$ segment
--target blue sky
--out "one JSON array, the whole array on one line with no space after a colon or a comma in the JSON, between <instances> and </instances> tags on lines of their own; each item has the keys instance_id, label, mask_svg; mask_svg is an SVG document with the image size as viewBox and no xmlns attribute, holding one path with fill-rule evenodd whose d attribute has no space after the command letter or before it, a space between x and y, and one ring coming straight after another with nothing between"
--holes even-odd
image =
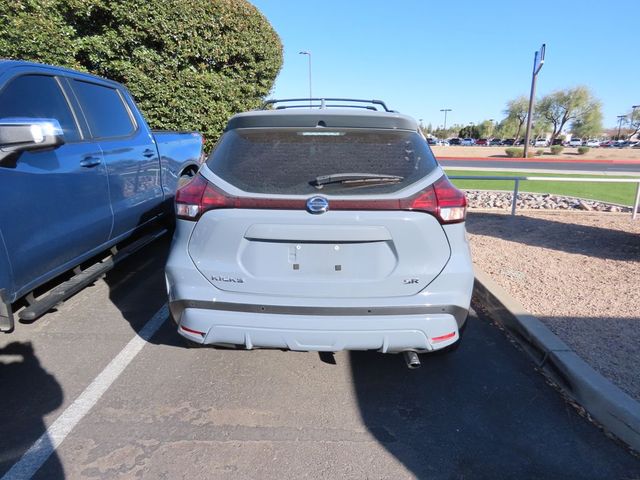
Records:
<instances>
[{"instance_id":1,"label":"blue sky","mask_svg":"<svg viewBox=\"0 0 640 480\"><path fill-rule=\"evenodd\" d=\"M546 61L538 77L537 94L542 95L558 89L584 84L603 102L604 127L615 127L618 115L627 113L633 105L640 104L640 51L639 38L640 0L592 1L485 1L351 0L249 0L266 16L280 36L284 46L284 64L273 90L272 98L308 97L308 58L297 53L302 50L312 51L312 95L383 99L392 108L437 126L444 122L440 108L452 108L446 123L465 124L491 118L502 119L506 101L522 94L529 95L533 55L543 42L547 45Z\"/></svg>"}]
</instances>

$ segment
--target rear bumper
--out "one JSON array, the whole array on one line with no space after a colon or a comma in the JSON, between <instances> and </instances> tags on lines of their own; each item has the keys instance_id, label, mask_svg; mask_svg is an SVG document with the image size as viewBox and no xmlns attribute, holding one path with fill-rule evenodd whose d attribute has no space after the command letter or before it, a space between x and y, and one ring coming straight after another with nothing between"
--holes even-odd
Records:
<instances>
[{"instance_id":1,"label":"rear bumper","mask_svg":"<svg viewBox=\"0 0 640 480\"><path fill-rule=\"evenodd\" d=\"M461 329L467 317L474 279L467 244L457 248L447 264L434 281L418 294L399 297L342 298L259 295L218 290L198 271L189 255L187 246L192 222L179 221L166 269L166 279L171 313L181 335L196 343L240 346L246 348L278 348L309 351L372 350L386 352L398 352L406 350L428 351L439 350L458 341ZM465 242L463 225L451 225L457 235L450 235L450 241Z\"/></svg>"},{"instance_id":2,"label":"rear bumper","mask_svg":"<svg viewBox=\"0 0 640 480\"><path fill-rule=\"evenodd\" d=\"M373 309L370 314L358 315L360 309L354 309L351 315L346 315L348 309L315 308L309 307L306 314L301 314L299 308L234 304L218 304L214 302L177 302L170 303L172 315L179 325L178 332L193 342L207 344L239 346L245 348L280 348L305 351L375 350L387 353L398 352L406 350L432 351L451 345L459 339L459 331L466 319L467 311L459 307L423 307L424 313L402 313L395 307L397 314L386 314L380 309Z\"/></svg>"}]
</instances>

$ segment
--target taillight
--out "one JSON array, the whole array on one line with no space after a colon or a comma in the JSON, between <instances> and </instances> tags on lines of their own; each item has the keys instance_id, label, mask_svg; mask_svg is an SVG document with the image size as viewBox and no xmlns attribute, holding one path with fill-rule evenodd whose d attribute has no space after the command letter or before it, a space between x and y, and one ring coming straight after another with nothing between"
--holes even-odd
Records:
<instances>
[{"instance_id":1,"label":"taillight","mask_svg":"<svg viewBox=\"0 0 640 480\"><path fill-rule=\"evenodd\" d=\"M216 189L201 175L196 175L191 181L177 190L175 199L176 203L176 216L181 219L196 220L203 213L207 210L215 208L228 208L232 206L225 195L220 191Z\"/></svg>"},{"instance_id":2,"label":"taillight","mask_svg":"<svg viewBox=\"0 0 640 480\"><path fill-rule=\"evenodd\" d=\"M433 185L437 199L438 208L437 215L441 223L446 224L459 223L464 221L466 216L467 199L465 193L454 186L444 174Z\"/></svg>"},{"instance_id":3,"label":"taillight","mask_svg":"<svg viewBox=\"0 0 640 480\"><path fill-rule=\"evenodd\" d=\"M432 184L414 196L403 199L339 200L330 200L330 210L405 210L425 212L435 216L441 224L459 223L465 220L467 202L465 194L450 183L445 175ZM216 209L227 208L294 210L306 210L306 199L261 198L239 197L232 196L214 186L201 175L196 175L192 180L176 191L176 214L178 218L189 220L196 220L206 211Z\"/></svg>"}]
</instances>

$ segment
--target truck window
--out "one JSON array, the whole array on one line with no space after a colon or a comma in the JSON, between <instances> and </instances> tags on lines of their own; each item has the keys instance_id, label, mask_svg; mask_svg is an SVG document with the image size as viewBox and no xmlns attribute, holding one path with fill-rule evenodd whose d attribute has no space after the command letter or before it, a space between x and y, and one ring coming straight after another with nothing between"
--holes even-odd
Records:
<instances>
[{"instance_id":1,"label":"truck window","mask_svg":"<svg viewBox=\"0 0 640 480\"><path fill-rule=\"evenodd\" d=\"M23 118L45 118L58 120L64 132L66 143L80 141L79 129L66 99L56 79L50 76L42 75L24 75L12 79L5 88L0 91L0 118L18 117Z\"/></svg>"},{"instance_id":2,"label":"truck window","mask_svg":"<svg viewBox=\"0 0 640 480\"><path fill-rule=\"evenodd\" d=\"M129 112L117 90L112 88L92 83L77 80L73 80L73 87L79 100L93 136L101 138L120 137L129 135L136 129Z\"/></svg>"}]
</instances>

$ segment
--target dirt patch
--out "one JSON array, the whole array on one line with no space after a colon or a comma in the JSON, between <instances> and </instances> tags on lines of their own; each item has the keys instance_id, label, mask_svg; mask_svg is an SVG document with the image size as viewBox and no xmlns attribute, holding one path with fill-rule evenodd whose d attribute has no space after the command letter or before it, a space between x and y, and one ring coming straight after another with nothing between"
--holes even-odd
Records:
<instances>
[{"instance_id":1,"label":"dirt patch","mask_svg":"<svg viewBox=\"0 0 640 480\"><path fill-rule=\"evenodd\" d=\"M474 264L487 273L598 371L636 399L640 400L640 278L640 220L633 221L628 214L581 212L523 212L514 217L501 213L471 211L467 223Z\"/></svg>"},{"instance_id":2,"label":"dirt patch","mask_svg":"<svg viewBox=\"0 0 640 480\"><path fill-rule=\"evenodd\" d=\"M627 148L623 149L613 148L593 148L583 155L579 155L576 148L572 148L566 147L561 154L555 155L551 154L549 148L544 148L545 155L535 158L557 158L574 161L579 160L635 160L640 161L640 149L635 149ZM505 151L505 147L491 147L431 146L432 150L437 157L478 158L507 158ZM530 151L535 152L541 148L531 147Z\"/></svg>"}]
</instances>

